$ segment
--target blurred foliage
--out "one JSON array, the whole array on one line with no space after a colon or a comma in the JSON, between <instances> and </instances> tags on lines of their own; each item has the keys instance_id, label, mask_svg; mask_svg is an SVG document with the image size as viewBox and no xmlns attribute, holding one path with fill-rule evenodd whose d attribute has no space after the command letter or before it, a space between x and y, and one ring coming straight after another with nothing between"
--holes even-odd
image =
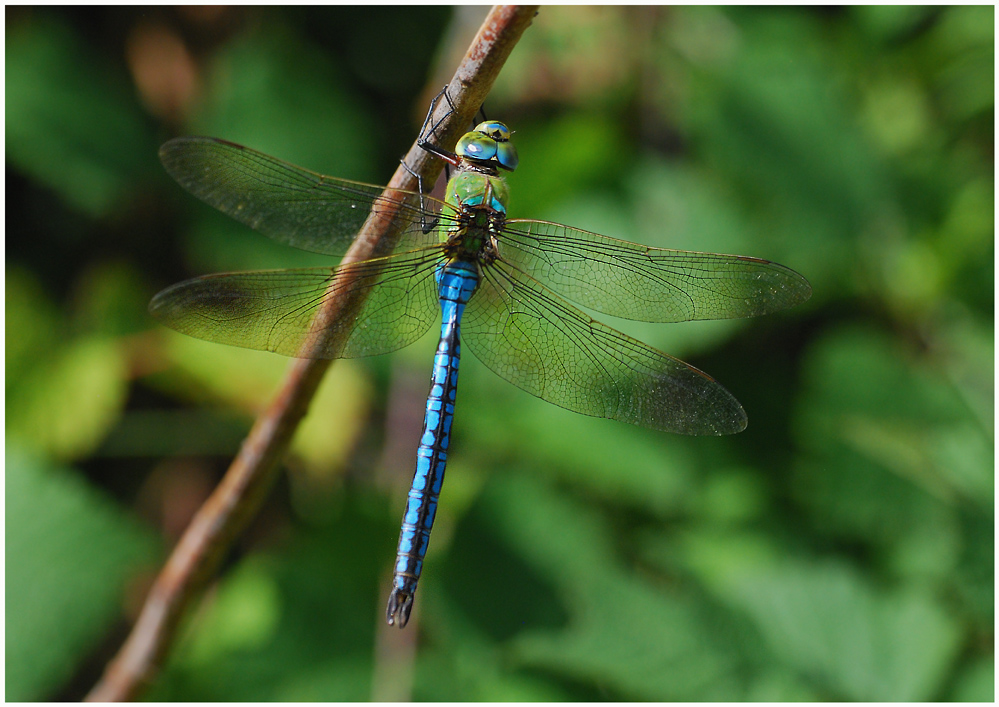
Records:
<instances>
[{"instance_id":1,"label":"blurred foliage","mask_svg":"<svg viewBox=\"0 0 999 707\"><path fill-rule=\"evenodd\" d=\"M403 634L383 626L383 607L434 345L431 337L393 356L335 364L297 437L284 479L195 612L149 696L158 700L933 700L994 699L994 11L992 7L845 7L841 8L544 8L507 63L485 111L512 124L522 163L511 179L511 215L551 219L651 245L754 255L782 262L809 277L815 294L805 306L760 320L676 325L613 324L712 373L741 400L751 419L746 433L725 439L680 438L571 414L523 394L467 357L448 478L414 618ZM413 139L430 97L445 83L483 15L483 8L18 8L6 14L7 245L6 276L6 698L14 700L77 699L93 684L135 617L150 575L220 475L289 364L277 356L191 341L155 326L144 310L153 293L172 282L211 271L326 263L255 235L196 201L166 177L155 158L159 144L175 134L214 134L339 177L385 182Z\"/></svg>"}]
</instances>

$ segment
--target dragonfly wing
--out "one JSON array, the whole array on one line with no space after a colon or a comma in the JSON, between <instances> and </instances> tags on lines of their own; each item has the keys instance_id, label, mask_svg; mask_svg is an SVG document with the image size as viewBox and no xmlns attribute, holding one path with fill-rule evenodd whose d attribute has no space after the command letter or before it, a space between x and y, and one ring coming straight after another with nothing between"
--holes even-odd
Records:
<instances>
[{"instance_id":1,"label":"dragonfly wing","mask_svg":"<svg viewBox=\"0 0 999 707\"><path fill-rule=\"evenodd\" d=\"M437 302L432 273L437 261L437 248L433 248L332 268L314 268L207 275L173 285L155 295L148 309L162 324L186 334L209 341L282 354L287 356L324 359L349 358L386 353L408 345L423 335L437 315ZM316 318L324 301L362 290L370 290L367 297L354 312L345 312L325 324Z\"/></svg>"},{"instance_id":2,"label":"dragonfly wing","mask_svg":"<svg viewBox=\"0 0 999 707\"><path fill-rule=\"evenodd\" d=\"M500 242L501 258L542 282L561 296L583 306L613 316L651 322L666 322L753 317L785 309L807 300L811 293L810 285L801 275L779 264L751 257L652 248L551 222L515 219L507 221Z\"/></svg>"},{"instance_id":3,"label":"dragonfly wing","mask_svg":"<svg viewBox=\"0 0 999 707\"><path fill-rule=\"evenodd\" d=\"M498 261L483 271L483 278L466 309L462 336L468 348L488 367L513 384L549 402L586 415L614 419L653 429L693 435L719 435L740 432L748 420L740 404L728 391L707 374L596 321L552 293L535 280Z\"/></svg>"},{"instance_id":4,"label":"dragonfly wing","mask_svg":"<svg viewBox=\"0 0 999 707\"><path fill-rule=\"evenodd\" d=\"M192 194L231 217L280 242L312 252L343 256L372 209L391 212L401 219L400 223L431 223L443 204L430 197L400 190L394 191L395 199L382 195L384 187L325 176L290 164L237 144L208 137L181 137L169 141L160 148L160 158L168 173ZM409 249L431 244L434 238L422 228L410 228L401 241Z\"/></svg>"}]
</instances>

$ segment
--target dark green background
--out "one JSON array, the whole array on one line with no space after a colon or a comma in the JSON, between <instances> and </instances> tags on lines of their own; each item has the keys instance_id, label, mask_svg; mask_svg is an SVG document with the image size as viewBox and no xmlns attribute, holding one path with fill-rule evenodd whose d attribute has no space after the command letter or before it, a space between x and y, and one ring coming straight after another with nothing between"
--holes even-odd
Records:
<instances>
[{"instance_id":1,"label":"dark green background","mask_svg":"<svg viewBox=\"0 0 999 707\"><path fill-rule=\"evenodd\" d=\"M403 634L383 626L384 600L435 347L431 336L396 355L336 363L298 436L279 484L190 619L149 697L161 700L992 700L994 673L994 348L994 8L674 9L545 8L513 54L485 107L513 127L522 165L511 178L511 215L550 219L650 245L753 255L785 263L810 279L815 295L802 307L758 320L668 325L610 323L713 374L741 400L751 420L745 433L729 438L684 438L576 415L531 398L466 356L447 483L413 621ZM154 325L145 310L152 294L175 281L206 272L329 262L282 246L229 221L182 191L159 167L156 148L172 135L208 133L328 174L378 183L387 180L414 138L430 97L448 80L483 13L483 9L6 9L6 698L16 700L79 698L120 644L159 563L223 470L290 363L286 358L190 340Z\"/></svg>"}]
</instances>

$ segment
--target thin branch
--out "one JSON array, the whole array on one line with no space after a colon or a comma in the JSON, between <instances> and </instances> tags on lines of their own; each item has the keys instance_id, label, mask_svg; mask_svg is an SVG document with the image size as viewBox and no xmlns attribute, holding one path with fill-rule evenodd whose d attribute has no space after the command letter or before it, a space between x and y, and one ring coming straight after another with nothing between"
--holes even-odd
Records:
<instances>
[{"instance_id":1,"label":"thin branch","mask_svg":"<svg viewBox=\"0 0 999 707\"><path fill-rule=\"evenodd\" d=\"M279 464L331 360L296 359L275 399L255 423L222 481L196 514L153 585L137 621L125 643L88 696L87 701L128 701L136 699L154 677L175 639L179 623L190 603L200 594L237 537L259 509L276 476ZM434 120L443 120L436 133L442 146L451 146L472 121L510 52L536 13L535 6L497 6L487 17L448 87L454 112L445 118L446 104L438 107ZM385 209L385 203L401 204L394 189L416 190L418 173L426 184L433 184L442 166L414 143L405 159L412 172L399 166L383 195L387 198L369 218L342 263L360 262L389 249L406 224L397 209ZM329 322L358 310L362 296L352 294L329 298L316 318ZM351 293L341 280L336 291Z\"/></svg>"}]
</instances>

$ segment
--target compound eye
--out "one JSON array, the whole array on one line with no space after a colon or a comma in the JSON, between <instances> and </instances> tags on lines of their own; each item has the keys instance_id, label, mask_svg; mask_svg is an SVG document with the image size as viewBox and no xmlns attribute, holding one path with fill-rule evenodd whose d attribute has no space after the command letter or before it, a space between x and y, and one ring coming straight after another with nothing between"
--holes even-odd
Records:
<instances>
[{"instance_id":1,"label":"compound eye","mask_svg":"<svg viewBox=\"0 0 999 707\"><path fill-rule=\"evenodd\" d=\"M511 142L497 142L496 145L497 150L496 159L500 166L507 170L512 171L516 168L519 162L519 158L516 150L514 146Z\"/></svg>"},{"instance_id":2,"label":"compound eye","mask_svg":"<svg viewBox=\"0 0 999 707\"><path fill-rule=\"evenodd\" d=\"M485 121L476 126L474 131L487 136L499 142L507 142L510 138L510 130L505 124L499 121Z\"/></svg>"},{"instance_id":3,"label":"compound eye","mask_svg":"<svg viewBox=\"0 0 999 707\"><path fill-rule=\"evenodd\" d=\"M457 142L455 150L458 155L465 158L484 161L492 160L496 156L497 143L494 139L478 131L467 133Z\"/></svg>"}]
</instances>

